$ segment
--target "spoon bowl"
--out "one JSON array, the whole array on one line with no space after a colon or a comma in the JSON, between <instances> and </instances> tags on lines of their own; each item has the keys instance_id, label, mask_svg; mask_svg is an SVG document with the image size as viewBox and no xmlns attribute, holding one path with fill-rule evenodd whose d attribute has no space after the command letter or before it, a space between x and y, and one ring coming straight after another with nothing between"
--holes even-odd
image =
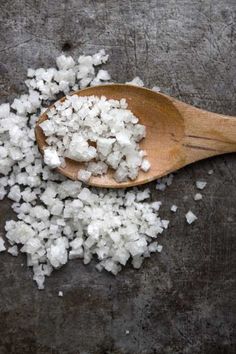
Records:
<instances>
[{"instance_id":1,"label":"spoon bowl","mask_svg":"<svg viewBox=\"0 0 236 354\"><path fill-rule=\"evenodd\" d=\"M128 104L128 108L139 118L139 122L146 126L146 137L139 144L141 148L147 152L147 157L151 164L151 169L147 172L140 171L138 177L134 180L118 183L113 179L114 171L110 169L106 175L96 177L92 176L87 184L95 187L118 188L123 188L135 186L147 183L179 169L193 162L212 156L236 151L236 118L221 115L205 111L186 104L173 98L142 87L123 84L110 84L87 88L74 93L79 96L105 96L109 99L115 99L119 100L125 98ZM73 180L77 180L77 176L80 169L84 168L84 164L67 158L65 167L60 167L55 170ZM45 136L39 124L47 119L47 110L40 116L35 129L36 139L40 152L43 154L44 149L47 145Z\"/></svg>"}]
</instances>

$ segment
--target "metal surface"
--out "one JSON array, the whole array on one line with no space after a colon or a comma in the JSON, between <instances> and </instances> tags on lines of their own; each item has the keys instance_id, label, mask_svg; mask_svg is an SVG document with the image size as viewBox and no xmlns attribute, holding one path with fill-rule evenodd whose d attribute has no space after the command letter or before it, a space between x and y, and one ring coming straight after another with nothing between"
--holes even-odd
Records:
<instances>
[{"instance_id":1,"label":"metal surface","mask_svg":"<svg viewBox=\"0 0 236 354\"><path fill-rule=\"evenodd\" d=\"M235 179L236 167L235 154L201 162L178 172L171 187L164 193L157 192L152 184L152 200L163 199L162 217L171 218L171 227L162 237L163 252L146 260L141 270L137 271L128 266L116 278L104 272L100 274L94 268L95 262L85 267L80 261L73 261L47 279L45 291L39 292L32 281L31 271L26 268L24 255L16 258L6 254L0 254L0 354L128 354L181 353L221 354L236 353L235 330L235 279L236 183ZM0 98L2 102L11 99L25 90L23 82L27 68L53 65L55 57L63 50L69 54L92 53L104 47L110 55L110 61L107 66L114 80L124 82L139 74L147 86L159 85L163 91L186 102L221 113L235 115L236 87L236 33L235 29L236 5L235 0L192 1L188 0L151 0L147 1L115 0L62 0L52 1L22 0L6 1L0 0ZM205 178L208 182L202 201L195 203L192 198L196 191L194 180ZM4 232L4 221L12 217L9 200L0 201L1 232ZM187 226L183 215L190 209L200 217L193 226ZM174 202L179 208L175 216L168 210ZM211 168L216 172L210 176L206 173ZM64 292L63 298L57 296L59 290Z\"/></svg>"}]
</instances>

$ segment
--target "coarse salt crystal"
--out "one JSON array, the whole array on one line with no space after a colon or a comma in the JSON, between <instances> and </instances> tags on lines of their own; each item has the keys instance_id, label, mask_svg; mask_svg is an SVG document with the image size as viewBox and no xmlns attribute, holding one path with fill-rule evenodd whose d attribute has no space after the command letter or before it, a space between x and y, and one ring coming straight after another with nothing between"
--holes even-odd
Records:
<instances>
[{"instance_id":1,"label":"coarse salt crystal","mask_svg":"<svg viewBox=\"0 0 236 354\"><path fill-rule=\"evenodd\" d=\"M8 248L8 253L9 253L13 256L18 256L18 248L16 245Z\"/></svg>"},{"instance_id":2,"label":"coarse salt crystal","mask_svg":"<svg viewBox=\"0 0 236 354\"><path fill-rule=\"evenodd\" d=\"M142 162L141 167L141 169L145 172L149 171L149 170L151 166L150 162L148 160L144 159Z\"/></svg>"},{"instance_id":3,"label":"coarse salt crystal","mask_svg":"<svg viewBox=\"0 0 236 354\"><path fill-rule=\"evenodd\" d=\"M201 190L202 190L206 187L207 183L208 182L202 181L198 180L200 181L196 181L196 187Z\"/></svg>"},{"instance_id":4,"label":"coarse salt crystal","mask_svg":"<svg viewBox=\"0 0 236 354\"><path fill-rule=\"evenodd\" d=\"M178 207L177 206L173 204L170 209L171 211L175 213L177 211Z\"/></svg>"},{"instance_id":5,"label":"coarse salt crystal","mask_svg":"<svg viewBox=\"0 0 236 354\"><path fill-rule=\"evenodd\" d=\"M125 83L128 84L129 84L142 87L144 86L144 83L143 82L138 76L136 77L132 80L128 82Z\"/></svg>"},{"instance_id":6,"label":"coarse salt crystal","mask_svg":"<svg viewBox=\"0 0 236 354\"><path fill-rule=\"evenodd\" d=\"M8 193L8 198L17 202L19 202L21 198L21 194L20 187L18 185L14 185L10 190L9 195Z\"/></svg>"},{"instance_id":7,"label":"coarse salt crystal","mask_svg":"<svg viewBox=\"0 0 236 354\"><path fill-rule=\"evenodd\" d=\"M162 220L162 227L165 229L167 229L170 221L168 220Z\"/></svg>"},{"instance_id":8,"label":"coarse salt crystal","mask_svg":"<svg viewBox=\"0 0 236 354\"><path fill-rule=\"evenodd\" d=\"M5 243L2 237L0 237L0 252L2 252L6 250L6 248L4 244L5 244Z\"/></svg>"},{"instance_id":9,"label":"coarse salt crystal","mask_svg":"<svg viewBox=\"0 0 236 354\"><path fill-rule=\"evenodd\" d=\"M187 211L189 212L185 215L187 223L190 224L191 224L195 221L197 220L197 216L191 211Z\"/></svg>"},{"instance_id":10,"label":"coarse salt crystal","mask_svg":"<svg viewBox=\"0 0 236 354\"><path fill-rule=\"evenodd\" d=\"M160 87L156 86L155 86L151 89L155 92L160 92L161 91Z\"/></svg>"},{"instance_id":11,"label":"coarse salt crystal","mask_svg":"<svg viewBox=\"0 0 236 354\"><path fill-rule=\"evenodd\" d=\"M55 149L49 148L45 148L44 151L44 160L45 164L46 164L52 168L60 167L61 163L60 159Z\"/></svg>"},{"instance_id":12,"label":"coarse salt crystal","mask_svg":"<svg viewBox=\"0 0 236 354\"><path fill-rule=\"evenodd\" d=\"M202 194L200 193L196 193L194 196L194 200L197 201L201 200L202 198Z\"/></svg>"},{"instance_id":13,"label":"coarse salt crystal","mask_svg":"<svg viewBox=\"0 0 236 354\"><path fill-rule=\"evenodd\" d=\"M88 182L92 174L92 173L86 170L82 169L80 171L79 169L78 175L78 179L83 182Z\"/></svg>"}]
</instances>

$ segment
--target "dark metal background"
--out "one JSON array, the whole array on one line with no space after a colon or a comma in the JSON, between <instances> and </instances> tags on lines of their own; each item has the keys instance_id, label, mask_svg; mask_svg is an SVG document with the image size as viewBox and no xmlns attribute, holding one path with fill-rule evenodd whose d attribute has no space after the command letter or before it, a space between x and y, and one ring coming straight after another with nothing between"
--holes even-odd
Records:
<instances>
[{"instance_id":1,"label":"dark metal background","mask_svg":"<svg viewBox=\"0 0 236 354\"><path fill-rule=\"evenodd\" d=\"M172 203L179 206L178 212L172 216L169 230L162 235L163 252L146 260L141 270L137 271L128 266L116 278L104 272L100 274L94 269L94 262L86 267L79 261L72 261L46 281L46 291L38 291L32 280L31 271L25 266L25 256L15 258L7 254L0 254L0 354L177 354L225 354L236 352L235 333L235 283L236 191L236 163L235 154L204 161L182 170L177 174L173 184L164 194L156 192L153 184L152 200L163 199L162 217L171 217L169 209ZM26 91L23 83L27 68L54 65L54 58L63 51L76 56L82 53L93 53L104 47L110 55L110 61L107 66L114 80L123 82L138 75L151 87L156 84L165 92L197 106L221 113L236 115L236 0L83 0L0 0L0 100L4 102ZM193 197L196 191L194 181L198 178L205 178L208 182L203 201L194 204ZM3 234L5 220L12 217L9 200L0 201L1 230ZM199 216L199 220L191 226L186 225L184 215L190 208ZM213 168L215 172L213 176L207 176L207 171ZM63 299L57 296L59 289L65 293Z\"/></svg>"}]
</instances>

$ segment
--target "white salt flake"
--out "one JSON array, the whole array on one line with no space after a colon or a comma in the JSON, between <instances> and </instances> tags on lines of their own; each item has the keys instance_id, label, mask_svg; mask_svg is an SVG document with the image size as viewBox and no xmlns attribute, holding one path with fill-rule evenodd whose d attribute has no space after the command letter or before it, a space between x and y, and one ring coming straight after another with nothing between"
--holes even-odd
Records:
<instances>
[{"instance_id":1,"label":"white salt flake","mask_svg":"<svg viewBox=\"0 0 236 354\"><path fill-rule=\"evenodd\" d=\"M157 211L159 210L162 204L162 202L160 201L155 201L157 202L153 202L151 205L154 210Z\"/></svg>"},{"instance_id":2,"label":"white salt flake","mask_svg":"<svg viewBox=\"0 0 236 354\"><path fill-rule=\"evenodd\" d=\"M160 92L161 90L159 86L155 86L151 89L155 92Z\"/></svg>"},{"instance_id":3,"label":"white salt flake","mask_svg":"<svg viewBox=\"0 0 236 354\"><path fill-rule=\"evenodd\" d=\"M167 229L170 221L168 220L162 220L161 224L162 222L162 227L165 229Z\"/></svg>"},{"instance_id":4,"label":"white salt flake","mask_svg":"<svg viewBox=\"0 0 236 354\"><path fill-rule=\"evenodd\" d=\"M1 236L0 239L0 252L2 252L6 250L5 243L5 242Z\"/></svg>"},{"instance_id":5,"label":"white salt flake","mask_svg":"<svg viewBox=\"0 0 236 354\"><path fill-rule=\"evenodd\" d=\"M92 146L89 146L88 142L81 135L77 133L75 133L72 137L72 139L68 148L68 153L67 151L66 156L70 158L75 160L84 162L85 161L89 161L95 158L97 155L96 149Z\"/></svg>"},{"instance_id":6,"label":"white salt flake","mask_svg":"<svg viewBox=\"0 0 236 354\"><path fill-rule=\"evenodd\" d=\"M0 118L8 118L8 117L10 113L10 105L7 103L3 103L5 104L1 104L0 107Z\"/></svg>"},{"instance_id":7,"label":"white salt flake","mask_svg":"<svg viewBox=\"0 0 236 354\"><path fill-rule=\"evenodd\" d=\"M190 224L191 224L198 219L196 215L191 211L187 211L189 212L185 215L187 223Z\"/></svg>"},{"instance_id":8,"label":"white salt flake","mask_svg":"<svg viewBox=\"0 0 236 354\"><path fill-rule=\"evenodd\" d=\"M142 201L150 197L150 191L149 189L145 189L144 191L137 192L136 199L138 201Z\"/></svg>"},{"instance_id":9,"label":"white salt flake","mask_svg":"<svg viewBox=\"0 0 236 354\"><path fill-rule=\"evenodd\" d=\"M14 185L13 188L12 186L8 195L8 198L14 201L19 202L21 199L21 194L20 187L18 185Z\"/></svg>"},{"instance_id":10,"label":"white salt flake","mask_svg":"<svg viewBox=\"0 0 236 354\"><path fill-rule=\"evenodd\" d=\"M98 71L97 78L100 80L105 81L109 81L111 78L108 72L109 71L103 70L102 69Z\"/></svg>"},{"instance_id":11,"label":"white salt flake","mask_svg":"<svg viewBox=\"0 0 236 354\"><path fill-rule=\"evenodd\" d=\"M157 182L156 189L162 191L163 191L172 184L174 176L175 175L171 174L165 177L163 177L157 180Z\"/></svg>"},{"instance_id":12,"label":"white salt flake","mask_svg":"<svg viewBox=\"0 0 236 354\"><path fill-rule=\"evenodd\" d=\"M62 213L64 207L64 203L58 199L55 199L50 210L50 213L53 215L60 216Z\"/></svg>"},{"instance_id":13,"label":"white salt flake","mask_svg":"<svg viewBox=\"0 0 236 354\"><path fill-rule=\"evenodd\" d=\"M78 175L78 179L83 182L88 182L92 174L91 172L83 169L81 169L80 171L79 169Z\"/></svg>"},{"instance_id":14,"label":"white salt flake","mask_svg":"<svg viewBox=\"0 0 236 354\"><path fill-rule=\"evenodd\" d=\"M48 259L53 267L56 268L58 268L67 263L68 257L67 249L68 247L68 241L63 237L58 237L54 242L47 250L47 255Z\"/></svg>"},{"instance_id":15,"label":"white salt flake","mask_svg":"<svg viewBox=\"0 0 236 354\"><path fill-rule=\"evenodd\" d=\"M105 163L101 161L102 162L89 162L87 167L87 171L89 171L92 175L96 176L98 175L102 175L107 173L108 167Z\"/></svg>"},{"instance_id":16,"label":"white salt flake","mask_svg":"<svg viewBox=\"0 0 236 354\"><path fill-rule=\"evenodd\" d=\"M61 163L60 159L55 149L49 148L45 148L44 151L44 160L45 164L52 168L60 167Z\"/></svg>"},{"instance_id":17,"label":"white salt flake","mask_svg":"<svg viewBox=\"0 0 236 354\"><path fill-rule=\"evenodd\" d=\"M201 190L202 190L206 187L207 183L208 182L202 181L198 180L200 181L196 181L196 187Z\"/></svg>"},{"instance_id":18,"label":"white salt flake","mask_svg":"<svg viewBox=\"0 0 236 354\"><path fill-rule=\"evenodd\" d=\"M55 132L55 127L54 123L50 120L46 119L48 120L43 121L40 125L41 129L42 128L45 135L45 136L49 136L54 134Z\"/></svg>"},{"instance_id":19,"label":"white salt flake","mask_svg":"<svg viewBox=\"0 0 236 354\"><path fill-rule=\"evenodd\" d=\"M194 200L197 201L202 200L202 198L203 198L201 193L196 193L194 196Z\"/></svg>"},{"instance_id":20,"label":"white salt flake","mask_svg":"<svg viewBox=\"0 0 236 354\"><path fill-rule=\"evenodd\" d=\"M57 65L60 70L64 70L72 68L75 66L75 62L73 58L69 56L69 57L64 56L66 55L62 55L56 59L56 61Z\"/></svg>"},{"instance_id":21,"label":"white salt flake","mask_svg":"<svg viewBox=\"0 0 236 354\"><path fill-rule=\"evenodd\" d=\"M136 77L132 80L128 82L125 83L128 84L129 84L142 87L144 86L144 83L143 82L138 76Z\"/></svg>"},{"instance_id":22,"label":"white salt flake","mask_svg":"<svg viewBox=\"0 0 236 354\"><path fill-rule=\"evenodd\" d=\"M110 154L112 150L112 146L115 141L115 139L113 138L105 138L99 137L97 140L97 148L98 152L102 154L105 157L109 155L107 154Z\"/></svg>"},{"instance_id":23,"label":"white salt flake","mask_svg":"<svg viewBox=\"0 0 236 354\"><path fill-rule=\"evenodd\" d=\"M151 166L150 162L146 159L145 158L142 162L141 167L141 169L145 172L149 171L149 170Z\"/></svg>"},{"instance_id":24,"label":"white salt flake","mask_svg":"<svg viewBox=\"0 0 236 354\"><path fill-rule=\"evenodd\" d=\"M18 253L18 248L15 244L15 246L9 247L7 251L9 252L7 253L9 253L13 256L18 256L19 251Z\"/></svg>"},{"instance_id":25,"label":"white salt flake","mask_svg":"<svg viewBox=\"0 0 236 354\"><path fill-rule=\"evenodd\" d=\"M173 204L170 209L171 211L175 213L177 211L178 207L177 206Z\"/></svg>"}]
</instances>

